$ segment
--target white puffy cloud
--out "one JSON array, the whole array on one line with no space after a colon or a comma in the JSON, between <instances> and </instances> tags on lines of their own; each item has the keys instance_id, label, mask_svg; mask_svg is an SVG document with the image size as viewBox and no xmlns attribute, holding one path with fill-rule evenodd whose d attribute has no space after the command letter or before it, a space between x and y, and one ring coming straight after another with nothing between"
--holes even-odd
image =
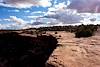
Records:
<instances>
[{"instance_id":1,"label":"white puffy cloud","mask_svg":"<svg viewBox=\"0 0 100 67\"><path fill-rule=\"evenodd\" d=\"M54 14L59 11L63 11L67 9L67 8L70 4L70 1L68 0L66 5L66 2L62 2L54 5L53 6L48 8L48 12L46 13L45 14L45 15ZM55 0L55 4L57 1L58 0Z\"/></svg>"},{"instance_id":2,"label":"white puffy cloud","mask_svg":"<svg viewBox=\"0 0 100 67\"><path fill-rule=\"evenodd\" d=\"M46 7L50 7L52 5L51 0L40 0L39 3L41 6Z\"/></svg>"},{"instance_id":3,"label":"white puffy cloud","mask_svg":"<svg viewBox=\"0 0 100 67\"><path fill-rule=\"evenodd\" d=\"M10 16L10 21L14 22L18 24L22 24L26 22L27 21L22 20L24 19L18 18L15 16Z\"/></svg>"},{"instance_id":4,"label":"white puffy cloud","mask_svg":"<svg viewBox=\"0 0 100 67\"><path fill-rule=\"evenodd\" d=\"M63 2L61 3L56 4L52 7L49 7L48 10L49 11L44 14L46 15L53 15L59 11L63 11L67 8L67 4L66 6L65 2ZM55 2L56 2L56 1L55 0Z\"/></svg>"},{"instance_id":5,"label":"white puffy cloud","mask_svg":"<svg viewBox=\"0 0 100 67\"><path fill-rule=\"evenodd\" d=\"M31 12L29 11L31 10L27 10L23 12L28 13Z\"/></svg>"},{"instance_id":6,"label":"white puffy cloud","mask_svg":"<svg viewBox=\"0 0 100 67\"><path fill-rule=\"evenodd\" d=\"M49 0L3 0L0 2L0 6L10 7L21 8L29 8L33 6L37 6L48 7L52 5L51 1Z\"/></svg>"},{"instance_id":7,"label":"white puffy cloud","mask_svg":"<svg viewBox=\"0 0 100 67\"><path fill-rule=\"evenodd\" d=\"M37 18L39 16L27 16L27 18Z\"/></svg>"},{"instance_id":8,"label":"white puffy cloud","mask_svg":"<svg viewBox=\"0 0 100 67\"><path fill-rule=\"evenodd\" d=\"M23 29L32 28L34 26L26 24L20 25L14 23L12 24L0 24L0 29L4 29L8 30L6 29L10 30L8 29L14 30Z\"/></svg>"},{"instance_id":9,"label":"white puffy cloud","mask_svg":"<svg viewBox=\"0 0 100 67\"><path fill-rule=\"evenodd\" d=\"M18 18L15 16L10 16L10 18L0 19L2 23L2 20L4 22L8 21L6 22L12 22L14 23L1 24L0 22L0 29L14 29L12 30L21 29L31 28L33 26L28 24L29 22L24 20L20 18Z\"/></svg>"},{"instance_id":10,"label":"white puffy cloud","mask_svg":"<svg viewBox=\"0 0 100 67\"><path fill-rule=\"evenodd\" d=\"M10 22L11 20L8 18L4 18L6 19L0 19L1 22L6 21Z\"/></svg>"},{"instance_id":11,"label":"white puffy cloud","mask_svg":"<svg viewBox=\"0 0 100 67\"><path fill-rule=\"evenodd\" d=\"M48 12L52 11L56 11L57 9L53 7L49 7L51 8L48 8Z\"/></svg>"},{"instance_id":12,"label":"white puffy cloud","mask_svg":"<svg viewBox=\"0 0 100 67\"><path fill-rule=\"evenodd\" d=\"M34 6L38 4L38 2L34 0L3 0L3 1L0 5L2 5L10 7L23 8L28 8L32 6Z\"/></svg>"},{"instance_id":13,"label":"white puffy cloud","mask_svg":"<svg viewBox=\"0 0 100 67\"><path fill-rule=\"evenodd\" d=\"M1 19L0 19L1 22L3 20Z\"/></svg>"},{"instance_id":14,"label":"white puffy cloud","mask_svg":"<svg viewBox=\"0 0 100 67\"><path fill-rule=\"evenodd\" d=\"M45 16L43 17L49 18L47 19L52 18L58 20L63 23L65 24L69 24L78 23L82 20L83 20L83 19L80 14L77 13L77 10L67 9L63 9L65 10L60 10L49 13Z\"/></svg>"},{"instance_id":15,"label":"white puffy cloud","mask_svg":"<svg viewBox=\"0 0 100 67\"><path fill-rule=\"evenodd\" d=\"M16 12L20 12L20 10L16 10L18 9L14 10Z\"/></svg>"},{"instance_id":16,"label":"white puffy cloud","mask_svg":"<svg viewBox=\"0 0 100 67\"><path fill-rule=\"evenodd\" d=\"M48 8L48 12L53 11L63 10L68 7L67 6L64 1L63 3L62 1L62 3L57 4L52 7Z\"/></svg>"},{"instance_id":17,"label":"white puffy cloud","mask_svg":"<svg viewBox=\"0 0 100 67\"><path fill-rule=\"evenodd\" d=\"M57 0L54 0L54 5L57 4Z\"/></svg>"},{"instance_id":18,"label":"white puffy cloud","mask_svg":"<svg viewBox=\"0 0 100 67\"><path fill-rule=\"evenodd\" d=\"M12 21L9 19L2 19L5 21Z\"/></svg>"},{"instance_id":19,"label":"white puffy cloud","mask_svg":"<svg viewBox=\"0 0 100 67\"><path fill-rule=\"evenodd\" d=\"M61 2L63 3L60 3L56 5L55 6L56 10L58 8L60 10L64 9L64 8L68 6L64 3L66 2Z\"/></svg>"},{"instance_id":20,"label":"white puffy cloud","mask_svg":"<svg viewBox=\"0 0 100 67\"><path fill-rule=\"evenodd\" d=\"M43 14L47 12L39 11L35 11L30 14Z\"/></svg>"},{"instance_id":21,"label":"white puffy cloud","mask_svg":"<svg viewBox=\"0 0 100 67\"><path fill-rule=\"evenodd\" d=\"M34 19L38 18L42 18L44 16L27 16L27 18Z\"/></svg>"},{"instance_id":22,"label":"white puffy cloud","mask_svg":"<svg viewBox=\"0 0 100 67\"><path fill-rule=\"evenodd\" d=\"M19 12L21 11L16 9L14 10L8 10L8 12Z\"/></svg>"},{"instance_id":23,"label":"white puffy cloud","mask_svg":"<svg viewBox=\"0 0 100 67\"><path fill-rule=\"evenodd\" d=\"M80 14L84 19L80 21L84 24L100 24L100 13L80 13Z\"/></svg>"}]
</instances>

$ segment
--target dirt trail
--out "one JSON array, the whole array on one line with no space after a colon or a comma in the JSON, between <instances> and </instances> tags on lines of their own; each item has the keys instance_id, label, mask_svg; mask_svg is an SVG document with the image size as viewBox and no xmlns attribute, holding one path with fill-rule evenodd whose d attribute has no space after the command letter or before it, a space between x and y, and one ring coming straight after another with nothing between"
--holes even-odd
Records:
<instances>
[{"instance_id":1,"label":"dirt trail","mask_svg":"<svg viewBox=\"0 0 100 67\"><path fill-rule=\"evenodd\" d=\"M70 33L62 31L63 32L58 32L58 34L54 34L54 32L47 32L55 36L57 36L61 35L61 37L59 37L58 42L60 43L57 43L61 45L60 46L56 48L50 57L46 64L47 66L48 67L53 67L53 66L56 67L100 67L100 37L99 35L91 36L93 37L83 38L75 38L73 33ZM52 66L50 66L51 64Z\"/></svg>"}]
</instances>

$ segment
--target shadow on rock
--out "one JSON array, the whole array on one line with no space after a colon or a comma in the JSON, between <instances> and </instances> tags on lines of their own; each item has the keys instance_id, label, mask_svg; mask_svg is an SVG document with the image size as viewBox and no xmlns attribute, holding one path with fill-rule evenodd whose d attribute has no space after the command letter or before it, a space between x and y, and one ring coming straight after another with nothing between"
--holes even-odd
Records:
<instances>
[{"instance_id":1,"label":"shadow on rock","mask_svg":"<svg viewBox=\"0 0 100 67\"><path fill-rule=\"evenodd\" d=\"M0 67L45 67L45 62L46 62L53 51L57 46L57 39L54 37L50 35L51 36L47 36L45 35L36 37L24 36L17 34L19 33L11 32L6 33L8 32L4 33L0 33Z\"/></svg>"}]
</instances>

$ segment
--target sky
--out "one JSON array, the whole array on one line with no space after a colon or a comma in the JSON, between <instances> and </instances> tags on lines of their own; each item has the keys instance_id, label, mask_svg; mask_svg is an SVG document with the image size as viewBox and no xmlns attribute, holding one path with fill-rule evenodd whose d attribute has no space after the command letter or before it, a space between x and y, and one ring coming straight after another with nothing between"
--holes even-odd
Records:
<instances>
[{"instance_id":1,"label":"sky","mask_svg":"<svg viewBox=\"0 0 100 67\"><path fill-rule=\"evenodd\" d=\"M0 0L0 29L24 29L33 27L37 27L52 26L56 26L71 25L88 24L100 24L100 0Z\"/></svg>"}]
</instances>

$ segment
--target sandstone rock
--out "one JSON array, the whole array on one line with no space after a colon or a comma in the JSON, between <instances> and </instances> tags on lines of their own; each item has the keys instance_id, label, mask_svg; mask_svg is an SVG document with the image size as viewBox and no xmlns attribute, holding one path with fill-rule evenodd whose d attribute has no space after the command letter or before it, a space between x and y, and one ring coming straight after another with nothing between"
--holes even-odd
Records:
<instances>
[{"instance_id":1,"label":"sandstone rock","mask_svg":"<svg viewBox=\"0 0 100 67\"><path fill-rule=\"evenodd\" d=\"M72 37L73 33L63 32L58 32L58 36L59 35L63 36L59 39L58 38L58 43L62 46L58 46L53 52L52 55L51 55L46 63L46 67L100 67L100 44L99 46L100 42L100 36L95 35L95 36L90 37L86 38L75 38L73 35ZM62 34L64 35L61 35ZM92 44L94 45L91 45Z\"/></svg>"}]
</instances>

